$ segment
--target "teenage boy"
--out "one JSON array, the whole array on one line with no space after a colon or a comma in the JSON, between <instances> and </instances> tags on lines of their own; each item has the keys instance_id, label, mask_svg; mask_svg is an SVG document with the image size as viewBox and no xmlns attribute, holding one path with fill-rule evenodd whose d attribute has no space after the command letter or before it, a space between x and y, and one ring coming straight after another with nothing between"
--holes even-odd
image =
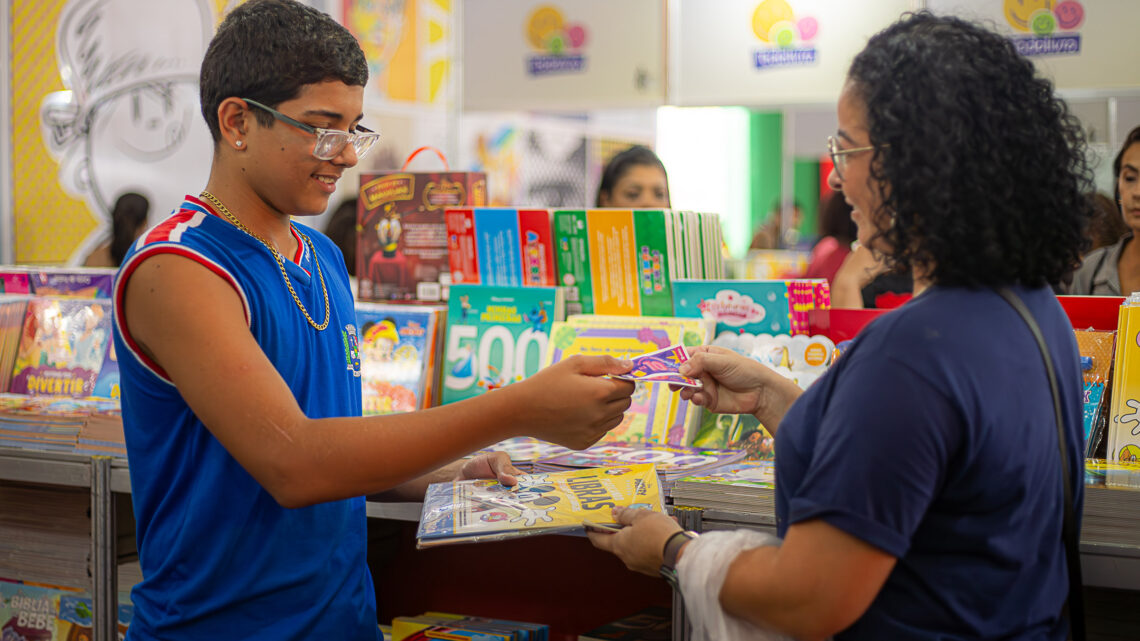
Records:
<instances>
[{"instance_id":1,"label":"teenage boy","mask_svg":"<svg viewBox=\"0 0 1140 641\"><path fill-rule=\"evenodd\" d=\"M500 439L525 434L581 449L618 424L630 403L632 384L601 376L628 371L629 364L603 357L570 359L504 389L465 402L410 414L362 418L354 306L342 257L330 240L289 218L323 212L340 176L374 145L377 135L360 126L367 62L352 35L326 15L291 0L251 0L230 12L211 42L200 71L201 106L216 145L208 184L198 197L188 196L178 212L142 236L126 258L115 287L116 347L121 355L123 406L143 581L133 591L135 614L128 636L132 639L378 639L374 594L366 561L364 495L384 493L395 499L419 499L428 482L490 476L512 484L514 469L502 454L448 463Z\"/></svg>"}]
</instances>

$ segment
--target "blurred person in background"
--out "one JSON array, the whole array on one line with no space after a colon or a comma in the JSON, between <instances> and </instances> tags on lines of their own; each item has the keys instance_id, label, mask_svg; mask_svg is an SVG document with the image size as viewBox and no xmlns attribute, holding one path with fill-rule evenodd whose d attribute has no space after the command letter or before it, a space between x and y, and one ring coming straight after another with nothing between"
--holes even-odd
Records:
<instances>
[{"instance_id":1,"label":"blurred person in background","mask_svg":"<svg viewBox=\"0 0 1140 641\"><path fill-rule=\"evenodd\" d=\"M129 192L121 195L116 201L111 213L111 238L92 252L83 264L88 267L119 267L131 245L146 228L150 203L146 197L134 192Z\"/></svg>"},{"instance_id":2,"label":"blurred person in background","mask_svg":"<svg viewBox=\"0 0 1140 641\"><path fill-rule=\"evenodd\" d=\"M842 192L832 192L825 201L819 217L818 228L820 239L813 247L808 267L804 275L805 278L825 278L832 285L836 275L846 257L851 253L851 247L856 238L857 228L851 216L852 208L843 197Z\"/></svg>"},{"instance_id":3,"label":"blurred person in background","mask_svg":"<svg viewBox=\"0 0 1140 641\"><path fill-rule=\"evenodd\" d=\"M1093 251L1086 255L1074 275L1068 291L1075 295L1100 295L1123 296L1140 289L1140 245L1131 242L1136 231L1140 226L1140 127L1136 127L1129 132L1113 163L1113 172L1116 179L1115 196L1121 219L1127 230L1124 235L1110 245Z\"/></svg>"},{"instance_id":4,"label":"blurred person in background","mask_svg":"<svg viewBox=\"0 0 1140 641\"><path fill-rule=\"evenodd\" d=\"M645 208L666 209L671 208L667 174L664 166L659 157L646 146L636 145L614 155L603 170L595 203L596 207L623 208Z\"/></svg>"}]
</instances>

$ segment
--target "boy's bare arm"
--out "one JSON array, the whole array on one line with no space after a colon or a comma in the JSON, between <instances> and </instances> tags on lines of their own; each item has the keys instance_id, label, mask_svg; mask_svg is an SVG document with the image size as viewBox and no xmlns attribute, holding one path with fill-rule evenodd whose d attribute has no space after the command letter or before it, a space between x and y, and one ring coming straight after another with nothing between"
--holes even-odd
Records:
<instances>
[{"instance_id":1,"label":"boy's bare arm","mask_svg":"<svg viewBox=\"0 0 1140 641\"><path fill-rule=\"evenodd\" d=\"M310 419L303 414L291 391L248 330L241 301L232 287L205 267L189 259L163 253L141 262L126 285L124 330L164 369L194 412L236 460L284 506L292 507L386 491L430 472L466 454L502 439L526 434L575 448L586 447L618 424L629 404L633 384L599 376L626 371L629 367L609 357L568 359L524 381L464 402L418 412L379 417Z\"/></svg>"}]
</instances>

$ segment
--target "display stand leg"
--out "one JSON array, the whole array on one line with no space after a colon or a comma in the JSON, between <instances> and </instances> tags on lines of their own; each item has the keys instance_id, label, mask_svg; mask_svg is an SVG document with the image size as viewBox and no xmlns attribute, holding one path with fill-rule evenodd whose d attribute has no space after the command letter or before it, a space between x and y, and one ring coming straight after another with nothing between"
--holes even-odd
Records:
<instances>
[{"instance_id":1,"label":"display stand leg","mask_svg":"<svg viewBox=\"0 0 1140 641\"><path fill-rule=\"evenodd\" d=\"M682 595L679 590L673 589L673 641L688 641L691 637L691 627L685 611ZM703 510L699 508L679 507L674 507L673 514L683 529L702 532Z\"/></svg>"},{"instance_id":2,"label":"display stand leg","mask_svg":"<svg viewBox=\"0 0 1140 641\"><path fill-rule=\"evenodd\" d=\"M115 547L117 535L111 488L111 458L98 456L92 458L91 510L92 514L92 573L93 627L94 641L118 641L118 616L117 573Z\"/></svg>"}]
</instances>

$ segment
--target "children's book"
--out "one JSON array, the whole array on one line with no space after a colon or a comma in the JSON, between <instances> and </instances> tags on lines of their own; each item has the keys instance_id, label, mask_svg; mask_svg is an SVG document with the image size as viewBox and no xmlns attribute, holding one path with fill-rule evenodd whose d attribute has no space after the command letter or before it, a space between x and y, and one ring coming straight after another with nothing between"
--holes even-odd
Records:
<instances>
[{"instance_id":1,"label":"children's book","mask_svg":"<svg viewBox=\"0 0 1140 641\"><path fill-rule=\"evenodd\" d=\"M486 174L471 172L416 173L400 171L361 175L358 208L357 274L360 300L375 301L415 299L441 301L448 283L449 257L445 213L447 207L486 205Z\"/></svg>"},{"instance_id":2,"label":"children's book","mask_svg":"<svg viewBox=\"0 0 1140 641\"><path fill-rule=\"evenodd\" d=\"M549 209L476 208L472 209L448 209L446 214L450 265L452 283L512 286L552 286L556 285L553 258L553 241Z\"/></svg>"},{"instance_id":3,"label":"children's book","mask_svg":"<svg viewBox=\"0 0 1140 641\"><path fill-rule=\"evenodd\" d=\"M562 289L554 287L506 287L471 285L452 285L447 320L447 337L443 368L442 403L451 403L511 384L535 374L541 367L549 346L552 324L564 317L564 301Z\"/></svg>"},{"instance_id":4,"label":"children's book","mask_svg":"<svg viewBox=\"0 0 1140 641\"><path fill-rule=\"evenodd\" d=\"M1110 414L1107 430L1108 434L1107 457L1111 461L1134 462L1140 459L1140 343L1136 340L1140 331L1140 301L1130 297L1119 307L1111 385Z\"/></svg>"},{"instance_id":5,"label":"children's book","mask_svg":"<svg viewBox=\"0 0 1140 641\"><path fill-rule=\"evenodd\" d=\"M118 401L121 395L120 382L120 371L113 339L107 342L106 352L101 366L91 396L98 398L109 399Z\"/></svg>"},{"instance_id":6,"label":"children's book","mask_svg":"<svg viewBox=\"0 0 1140 641\"><path fill-rule=\"evenodd\" d=\"M530 471L532 462L538 459L556 455L571 451L570 449L565 447L530 437L514 437L485 448L476 454L487 452L501 451L507 453L514 465L524 471Z\"/></svg>"},{"instance_id":7,"label":"children's book","mask_svg":"<svg viewBox=\"0 0 1140 641\"><path fill-rule=\"evenodd\" d=\"M16 358L10 391L21 394L81 397L92 396L101 367L106 357L111 328L110 301L105 299L84 300L36 297L29 301L20 343Z\"/></svg>"},{"instance_id":8,"label":"children's book","mask_svg":"<svg viewBox=\"0 0 1140 641\"><path fill-rule=\"evenodd\" d=\"M719 414L702 408L700 427L692 440L692 446L699 448L713 448L736 449L744 451L746 460L772 460L774 456L774 439L754 415L746 414Z\"/></svg>"},{"instance_id":9,"label":"children's book","mask_svg":"<svg viewBox=\"0 0 1140 641\"><path fill-rule=\"evenodd\" d=\"M677 482L699 482L722 486L747 487L755 487L768 489L775 488L775 473L774 462L769 460L765 461L743 460L718 467L693 475L684 477Z\"/></svg>"},{"instance_id":10,"label":"children's book","mask_svg":"<svg viewBox=\"0 0 1140 641\"><path fill-rule=\"evenodd\" d=\"M356 312L363 406L363 415L381 415L414 411L431 405L429 382L435 371L435 347L440 309L434 307L358 302L355 307Z\"/></svg>"},{"instance_id":11,"label":"children's book","mask_svg":"<svg viewBox=\"0 0 1140 641\"><path fill-rule=\"evenodd\" d=\"M439 612L427 612L415 617L401 616L393 618L392 633L394 641L411 641L423 639L452 639L478 641L547 641L550 629L545 625L499 619L466 616Z\"/></svg>"},{"instance_id":12,"label":"children's book","mask_svg":"<svg viewBox=\"0 0 1140 641\"><path fill-rule=\"evenodd\" d=\"M1115 331L1074 330L1080 355L1083 378L1083 423L1086 448L1086 456L1092 456L1101 435L1093 433L1093 428L1102 410L1112 368L1112 362L1115 345Z\"/></svg>"},{"instance_id":13,"label":"children's book","mask_svg":"<svg viewBox=\"0 0 1140 641\"><path fill-rule=\"evenodd\" d=\"M417 537L417 547L423 548L446 544L488 541L561 532L584 532L583 520L613 525L610 509L615 506L636 507L664 512L664 496L653 464L623 462L615 466L519 476L517 486L508 487L491 480L470 480L430 485L426 494Z\"/></svg>"},{"instance_id":14,"label":"children's book","mask_svg":"<svg viewBox=\"0 0 1140 641\"><path fill-rule=\"evenodd\" d=\"M472 624L493 626L510 629L516 632L520 641L549 641L550 630L548 625L544 624L474 616L432 611L428 611L423 616L437 617L452 620L461 620Z\"/></svg>"},{"instance_id":15,"label":"children's book","mask_svg":"<svg viewBox=\"0 0 1140 641\"><path fill-rule=\"evenodd\" d=\"M657 606L651 606L636 613L605 624L578 636L578 641L668 641L672 638L672 611L668 608Z\"/></svg>"},{"instance_id":16,"label":"children's book","mask_svg":"<svg viewBox=\"0 0 1140 641\"><path fill-rule=\"evenodd\" d=\"M791 308L786 281L727 281L677 280L674 284L674 314L683 317L708 317L716 322L715 332L718 336L721 332L788 334L791 330Z\"/></svg>"},{"instance_id":17,"label":"children's book","mask_svg":"<svg viewBox=\"0 0 1140 641\"><path fill-rule=\"evenodd\" d=\"M689 348L709 341L709 324L700 319L682 319L671 317L647 317L575 315L562 324L556 324L552 330L552 340L546 362L552 364L574 354L606 354L620 358L627 358L679 344ZM687 443L699 417L696 406L683 400L666 386L637 383L631 408L627 411L623 423L606 434L602 442L633 442L648 441L677 444Z\"/></svg>"},{"instance_id":18,"label":"children's book","mask_svg":"<svg viewBox=\"0 0 1140 641\"><path fill-rule=\"evenodd\" d=\"M564 454L535 461L533 469L537 472L554 472L591 467L651 463L655 465L666 493L675 481L679 478L744 459L745 453L739 450L707 449L644 442L640 443L600 443L581 451L572 451Z\"/></svg>"},{"instance_id":19,"label":"children's book","mask_svg":"<svg viewBox=\"0 0 1140 641\"><path fill-rule=\"evenodd\" d=\"M109 299L112 294L114 276L118 270L111 268L86 268L82 267L62 268L53 268L43 267L29 270L29 275L32 293L38 296L48 296L91 299Z\"/></svg>"},{"instance_id":20,"label":"children's book","mask_svg":"<svg viewBox=\"0 0 1140 641\"><path fill-rule=\"evenodd\" d=\"M27 310L28 302L31 296L7 294L0 296L0 392L7 392L10 388L11 380Z\"/></svg>"},{"instance_id":21,"label":"children's book","mask_svg":"<svg viewBox=\"0 0 1140 641\"><path fill-rule=\"evenodd\" d=\"M713 214L652 210L601 209L597 210L559 210L554 212L553 228L559 284L569 288L568 297L572 313L589 313L640 316L674 316L672 281L677 278L723 278L723 262L720 257L719 219Z\"/></svg>"},{"instance_id":22,"label":"children's book","mask_svg":"<svg viewBox=\"0 0 1140 641\"><path fill-rule=\"evenodd\" d=\"M5 294L31 294L32 292L30 277L30 273L27 268L10 266L0 267L0 293Z\"/></svg>"}]
</instances>

